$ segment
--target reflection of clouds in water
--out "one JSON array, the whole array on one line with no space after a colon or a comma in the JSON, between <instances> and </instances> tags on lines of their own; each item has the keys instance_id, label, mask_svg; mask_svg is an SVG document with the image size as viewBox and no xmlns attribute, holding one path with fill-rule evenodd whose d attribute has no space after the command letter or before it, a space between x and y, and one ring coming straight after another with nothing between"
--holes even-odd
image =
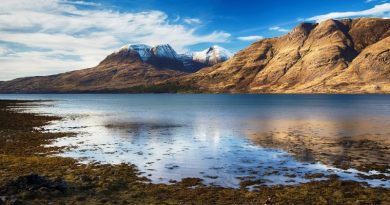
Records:
<instances>
[{"instance_id":1,"label":"reflection of clouds in water","mask_svg":"<svg viewBox=\"0 0 390 205\"><path fill-rule=\"evenodd\" d=\"M206 118L197 118L191 125L179 126L165 122L160 124L155 122L110 122L109 126L99 126L97 130L89 126L82 131L90 133L83 137L84 145L73 153L67 156L91 158L98 161L114 163L126 162L135 163L144 174L155 182L167 182L172 179L179 180L185 177L200 177L211 183L227 186L237 187L239 182L238 178L246 179L248 178L255 179L260 176L264 183L269 185L302 183L310 181L304 177L306 173L322 172L327 174L337 173L347 179L360 180L350 174L346 174L341 170L319 164L308 164L297 162L286 153L257 147L242 138L232 137L238 133L227 128L232 126L230 122L221 123L215 120L210 121ZM99 124L105 119L92 119L83 123ZM280 123L278 124L289 130L289 123ZM91 144L97 145L99 149L91 149ZM290 178L291 173L296 176ZM379 185L379 182L371 183ZM270 126L265 123L263 126ZM257 166L264 163L264 166ZM79 150L87 150L82 152Z\"/></svg>"},{"instance_id":2,"label":"reflection of clouds in water","mask_svg":"<svg viewBox=\"0 0 390 205\"><path fill-rule=\"evenodd\" d=\"M216 146L217 146L220 141L221 135L221 131L224 129L219 121L214 119L210 120L209 118L204 118L204 116L198 116L194 121L191 126L193 127L193 131L191 135L197 139L202 141L212 143L209 145Z\"/></svg>"}]
</instances>

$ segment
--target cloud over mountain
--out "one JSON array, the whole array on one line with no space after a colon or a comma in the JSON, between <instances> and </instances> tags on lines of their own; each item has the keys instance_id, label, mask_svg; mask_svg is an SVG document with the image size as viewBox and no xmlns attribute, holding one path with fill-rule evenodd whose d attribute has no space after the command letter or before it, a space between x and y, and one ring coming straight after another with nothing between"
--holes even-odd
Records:
<instances>
[{"instance_id":1,"label":"cloud over mountain","mask_svg":"<svg viewBox=\"0 0 390 205\"><path fill-rule=\"evenodd\" d=\"M326 14L314 16L306 20L320 22L329 19L351 18L354 17L369 17L373 16L382 17L390 17L390 3L382 3L384 4L377 5L370 9L363 10L359 11L353 11L337 12L333 12Z\"/></svg>"},{"instance_id":2,"label":"cloud over mountain","mask_svg":"<svg viewBox=\"0 0 390 205\"><path fill-rule=\"evenodd\" d=\"M256 35L252 36L245 36L237 37L238 40L245 41L253 41L260 40L264 38L263 36L259 36Z\"/></svg>"},{"instance_id":3,"label":"cloud over mountain","mask_svg":"<svg viewBox=\"0 0 390 205\"><path fill-rule=\"evenodd\" d=\"M276 27L270 27L269 30L274 31L275 31L286 33L290 31L287 29L282 28L278 26L274 26Z\"/></svg>"},{"instance_id":4,"label":"cloud over mountain","mask_svg":"<svg viewBox=\"0 0 390 205\"><path fill-rule=\"evenodd\" d=\"M179 51L184 51L189 46L200 43L214 42L225 42L231 34L221 31L214 31L204 34L198 34L197 29L188 25L169 22L169 17L166 13L156 10L141 12L123 12L94 3L82 1L58 0L37 0L33 1L27 0L4 0L0 9L0 55L1 65L4 69L0 70L0 80L4 80L27 75L39 75L56 73L81 67L93 66L110 51L126 43L143 43L153 45L167 42ZM13 72L5 74L6 70L13 70Z\"/></svg>"}]
</instances>

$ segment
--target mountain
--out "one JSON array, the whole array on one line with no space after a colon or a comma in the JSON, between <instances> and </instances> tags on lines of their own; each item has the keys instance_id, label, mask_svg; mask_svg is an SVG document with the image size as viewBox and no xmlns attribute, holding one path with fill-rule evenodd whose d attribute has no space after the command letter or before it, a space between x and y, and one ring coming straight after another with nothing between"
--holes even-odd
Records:
<instances>
[{"instance_id":1,"label":"mountain","mask_svg":"<svg viewBox=\"0 0 390 205\"><path fill-rule=\"evenodd\" d=\"M182 54L181 53L180 58L183 63L184 67L185 67L187 72L193 73L196 72L201 69L208 66L208 65L205 64L201 62L195 61L193 58L193 54L191 53L185 53L187 54Z\"/></svg>"},{"instance_id":2,"label":"mountain","mask_svg":"<svg viewBox=\"0 0 390 205\"><path fill-rule=\"evenodd\" d=\"M144 44L129 44L124 46L118 51L127 51L131 50L134 51L139 54L140 58L145 62L151 58L152 54L151 49L153 48L149 46Z\"/></svg>"},{"instance_id":3,"label":"mountain","mask_svg":"<svg viewBox=\"0 0 390 205\"><path fill-rule=\"evenodd\" d=\"M21 78L10 81L0 82L0 92L5 93L14 93L20 92L24 93L57 92L103 92L115 90L122 90L140 86L148 86L165 81L165 80L185 75L189 72L195 72L208 65L194 61L191 56L189 59L184 59L183 55L177 54L175 50L168 44L154 46L154 47L142 44L130 44L123 47L109 55L95 67L55 75Z\"/></svg>"},{"instance_id":4,"label":"mountain","mask_svg":"<svg viewBox=\"0 0 390 205\"><path fill-rule=\"evenodd\" d=\"M240 51L227 61L185 76L170 80L178 82L182 85L191 85L205 92L236 92L259 93L390 93L390 19L368 18L361 19L327 20L320 23L302 23L284 36L260 40L254 43L247 48Z\"/></svg>"},{"instance_id":5,"label":"mountain","mask_svg":"<svg viewBox=\"0 0 390 205\"><path fill-rule=\"evenodd\" d=\"M225 61L229 59L232 55L232 53L226 49L216 45L214 45L202 51L190 53L182 54L180 56L181 61L182 61L184 66L188 72L195 72L201 69L202 68L211 66Z\"/></svg>"},{"instance_id":6,"label":"mountain","mask_svg":"<svg viewBox=\"0 0 390 205\"><path fill-rule=\"evenodd\" d=\"M171 69L186 72L187 70L184 65L180 58L180 57L176 52L170 45L166 44L162 45L158 45L154 47L151 48L151 51L152 55L146 62L159 68Z\"/></svg>"},{"instance_id":7,"label":"mountain","mask_svg":"<svg viewBox=\"0 0 390 205\"><path fill-rule=\"evenodd\" d=\"M186 71L184 65L179 56L176 52L171 46L167 44L154 46L154 47L142 44L131 44L124 46L109 56L115 56L122 52L133 52L137 53L143 62L152 65L157 68L162 69L168 69L180 71Z\"/></svg>"},{"instance_id":8,"label":"mountain","mask_svg":"<svg viewBox=\"0 0 390 205\"><path fill-rule=\"evenodd\" d=\"M106 57L98 66L92 68L55 75L43 77L22 78L0 83L0 92L73 92L128 91L134 91L154 92L157 87L158 92L179 92L184 90L188 92L235 93L381 93L390 93L390 19L368 18L359 19L329 20L318 23L302 23L285 35L261 40L256 42L227 59L230 54L217 46L213 46L203 51L187 54L178 54L168 45L161 45L153 47L145 45L128 45Z\"/></svg>"},{"instance_id":9,"label":"mountain","mask_svg":"<svg viewBox=\"0 0 390 205\"><path fill-rule=\"evenodd\" d=\"M150 64L144 62L138 52L132 49L122 49L108 56L96 67L80 70L55 75L21 78L0 83L0 92L5 93L37 93L60 92L99 92L124 89L136 86L147 85L153 84L173 77L177 77L186 74L183 72L166 69L159 69Z\"/></svg>"},{"instance_id":10,"label":"mountain","mask_svg":"<svg viewBox=\"0 0 390 205\"><path fill-rule=\"evenodd\" d=\"M159 45L152 47L147 45L141 44L130 44L122 47L119 51L133 51L139 54L143 62L150 64L157 68L162 69L168 69L186 72L196 72L202 68L222 62L226 61L231 55L230 51L218 46L212 46L204 51L184 54L178 54L169 44L165 44ZM118 51L113 53L114 56Z\"/></svg>"},{"instance_id":11,"label":"mountain","mask_svg":"<svg viewBox=\"0 0 390 205\"><path fill-rule=\"evenodd\" d=\"M193 61L204 64L210 66L223 62L229 59L232 55L233 54L229 51L228 50L216 45L214 45L207 49L199 52L194 52L192 55L192 57Z\"/></svg>"}]
</instances>

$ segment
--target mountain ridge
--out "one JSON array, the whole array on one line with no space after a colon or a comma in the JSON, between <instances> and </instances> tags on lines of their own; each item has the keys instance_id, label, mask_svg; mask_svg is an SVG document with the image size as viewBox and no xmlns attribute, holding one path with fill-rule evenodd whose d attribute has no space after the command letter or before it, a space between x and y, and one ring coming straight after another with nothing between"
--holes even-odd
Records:
<instances>
[{"instance_id":1,"label":"mountain ridge","mask_svg":"<svg viewBox=\"0 0 390 205\"><path fill-rule=\"evenodd\" d=\"M180 71L185 72L195 72L202 68L226 61L231 55L230 51L218 46L214 45L210 47L203 51L186 54L179 54L168 44L160 44L155 46L151 46L143 44L127 44L107 57L111 57L119 54L125 52L134 52L139 54L140 58L144 63L148 63L160 69L168 69ZM203 56L197 56L205 51L209 51ZM102 61L103 63L111 58L109 58Z\"/></svg>"},{"instance_id":2,"label":"mountain ridge","mask_svg":"<svg viewBox=\"0 0 390 205\"><path fill-rule=\"evenodd\" d=\"M205 64L194 62L190 59L191 67L184 67L183 56L178 54L169 44L164 44L151 47L143 44L129 44L122 47L105 58L95 67L78 70L47 76L39 76L19 78L9 81L0 82L0 93L67 93L90 92L116 92L121 90L125 90L130 87L148 86L171 78L185 75L189 72L194 72L206 66ZM172 87L176 88L174 84L168 88Z\"/></svg>"},{"instance_id":3,"label":"mountain ridge","mask_svg":"<svg viewBox=\"0 0 390 205\"><path fill-rule=\"evenodd\" d=\"M318 23L304 23L300 24L287 34L279 37L264 39L256 42L236 54L224 63L203 69L196 73L182 77L177 80L183 84L190 84L208 92L247 93L390 93L390 77L388 73L390 69L389 51L390 19L366 18L359 19L329 20ZM356 68L364 66L368 71L371 64L378 67L371 70L369 75L377 76L369 81L349 81L352 77L352 73L356 73ZM360 65L351 65L358 60L371 53L365 53L367 48L375 44L381 44L374 47L381 50L376 53L382 55L380 63L376 62L376 55L367 61L360 60ZM380 81L374 81L379 79L381 75Z\"/></svg>"},{"instance_id":4,"label":"mountain ridge","mask_svg":"<svg viewBox=\"0 0 390 205\"><path fill-rule=\"evenodd\" d=\"M98 92L105 90L118 90L131 92L131 88L140 86L149 92L153 92L153 87L158 85L160 93L165 91L160 89L172 86L176 88L184 87L186 92L229 93L390 93L390 19L370 18L335 20L331 19L317 23L302 23L283 36L260 40L243 49L227 60L208 67L203 68L196 72L190 73L172 69L162 69L142 59L138 52L121 50L110 55L96 67L88 69L61 74L56 77L40 77L14 80L0 83L0 92L36 92L44 90L49 90L55 92L68 92L69 90ZM177 55L183 65L194 63L188 55ZM167 92L175 92L174 88Z\"/></svg>"}]
</instances>

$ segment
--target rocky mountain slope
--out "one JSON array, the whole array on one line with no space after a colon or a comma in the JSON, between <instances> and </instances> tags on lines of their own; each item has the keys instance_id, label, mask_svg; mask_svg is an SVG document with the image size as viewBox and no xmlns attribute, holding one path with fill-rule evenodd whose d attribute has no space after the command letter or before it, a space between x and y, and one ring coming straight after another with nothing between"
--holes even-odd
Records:
<instances>
[{"instance_id":1,"label":"rocky mountain slope","mask_svg":"<svg viewBox=\"0 0 390 205\"><path fill-rule=\"evenodd\" d=\"M207 64L193 60L192 56L178 54L169 44L159 45L153 47L141 44L131 44L123 47L108 56L96 67L48 76L44 76L21 78L5 82L0 82L0 93L19 93L64 92L102 92L129 91L129 89L138 86L147 86L154 85L169 79L185 75L189 72L195 72L208 65ZM220 59L217 55L218 59L214 59L215 63L226 60L226 58ZM138 87L134 92L139 91Z\"/></svg>"},{"instance_id":2,"label":"rocky mountain slope","mask_svg":"<svg viewBox=\"0 0 390 205\"><path fill-rule=\"evenodd\" d=\"M178 71L166 69L159 69L147 63L144 63L138 53L132 50L121 50L106 57L98 66L91 68L69 72L61 74L48 76L22 78L0 83L0 92L7 93L30 93L63 92L94 92L124 89L135 86L151 84L174 77L177 77L185 74L185 73Z\"/></svg>"},{"instance_id":3,"label":"rocky mountain slope","mask_svg":"<svg viewBox=\"0 0 390 205\"><path fill-rule=\"evenodd\" d=\"M319 23L303 23L299 25L286 35L280 37L261 40L241 51L225 62L208 68L203 69L196 73L185 76L175 80L184 84L189 84L208 92L240 92L263 93L361 93L365 92L376 93L390 93L390 19L362 18L363 19L329 20Z\"/></svg>"}]
</instances>

